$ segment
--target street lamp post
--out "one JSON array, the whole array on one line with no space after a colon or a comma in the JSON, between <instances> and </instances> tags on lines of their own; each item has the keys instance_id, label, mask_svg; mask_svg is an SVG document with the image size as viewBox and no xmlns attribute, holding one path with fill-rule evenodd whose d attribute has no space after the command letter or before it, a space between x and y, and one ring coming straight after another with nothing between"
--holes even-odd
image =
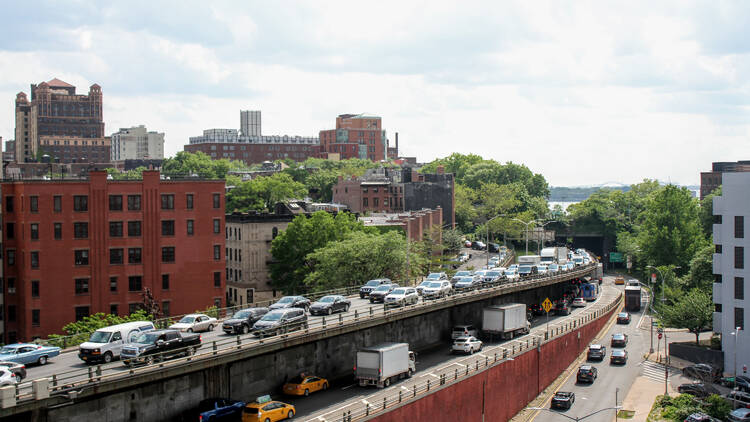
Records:
<instances>
[{"instance_id":1,"label":"street lamp post","mask_svg":"<svg viewBox=\"0 0 750 422\"><path fill-rule=\"evenodd\" d=\"M528 254L528 240L529 242L528 229L530 224L535 223L540 221L542 220L534 219L527 222L515 217L512 219L525 225L525 229L524 231L526 239L525 244L525 253Z\"/></svg>"},{"instance_id":2,"label":"street lamp post","mask_svg":"<svg viewBox=\"0 0 750 422\"><path fill-rule=\"evenodd\" d=\"M649 265L645 268L650 268L655 270L659 273L661 282L661 301L663 305L665 301L664 293L665 289L665 279L661 270L657 267ZM653 353L653 316L652 316L651 339L651 345L650 353ZM667 348L668 344L666 341L666 333L665 336L665 360L668 355ZM653 298L651 298L651 305L652 315L656 309L653 306ZM671 268L673 270L681 268L681 266L676 266ZM653 286L651 289L651 296L653 296ZM665 396L666 394L666 385L665 387Z\"/></svg>"},{"instance_id":3,"label":"street lamp post","mask_svg":"<svg viewBox=\"0 0 750 422\"><path fill-rule=\"evenodd\" d=\"M741 327L736 327L735 331L730 334L735 337L734 338L734 360L733 369L735 380L735 385L737 385L736 383L736 379L738 371L737 368L738 368L737 361L737 346L739 339L739 332L741 331Z\"/></svg>"},{"instance_id":4,"label":"street lamp post","mask_svg":"<svg viewBox=\"0 0 750 422\"><path fill-rule=\"evenodd\" d=\"M610 407L604 408L583 416L577 417L567 415L563 413L555 412L547 408L535 407L527 407L526 410L540 410L547 411L554 414L558 415L577 422L588 418L599 413L610 410L614 410L617 411L623 407L621 406Z\"/></svg>"}]
</instances>

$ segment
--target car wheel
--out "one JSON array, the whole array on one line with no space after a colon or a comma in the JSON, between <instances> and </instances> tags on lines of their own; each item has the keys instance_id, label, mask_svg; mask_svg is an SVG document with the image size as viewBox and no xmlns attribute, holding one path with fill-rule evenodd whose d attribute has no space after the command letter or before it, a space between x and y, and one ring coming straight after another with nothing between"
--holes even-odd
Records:
<instances>
[{"instance_id":1,"label":"car wheel","mask_svg":"<svg viewBox=\"0 0 750 422\"><path fill-rule=\"evenodd\" d=\"M187 331L188 333L192 333L193 331L193 329L192 328L188 328Z\"/></svg>"},{"instance_id":2,"label":"car wheel","mask_svg":"<svg viewBox=\"0 0 750 422\"><path fill-rule=\"evenodd\" d=\"M241 334L247 334L249 332L249 328L248 326L243 324L240 330Z\"/></svg>"},{"instance_id":3,"label":"car wheel","mask_svg":"<svg viewBox=\"0 0 750 422\"><path fill-rule=\"evenodd\" d=\"M264 422L271 422L270 418L266 418Z\"/></svg>"},{"instance_id":4,"label":"car wheel","mask_svg":"<svg viewBox=\"0 0 750 422\"><path fill-rule=\"evenodd\" d=\"M332 315L333 311L332 312L332 308L328 308L327 313L329 316Z\"/></svg>"},{"instance_id":5,"label":"car wheel","mask_svg":"<svg viewBox=\"0 0 750 422\"><path fill-rule=\"evenodd\" d=\"M327 390L328 388L328 383L324 383L322 386L323 391L324 390Z\"/></svg>"},{"instance_id":6,"label":"car wheel","mask_svg":"<svg viewBox=\"0 0 750 422\"><path fill-rule=\"evenodd\" d=\"M108 363L112 362L113 358L112 353L108 352L106 352L103 357L103 359L104 363Z\"/></svg>"},{"instance_id":7,"label":"car wheel","mask_svg":"<svg viewBox=\"0 0 750 422\"><path fill-rule=\"evenodd\" d=\"M391 382L390 377L385 379L384 384L385 387L389 387Z\"/></svg>"},{"instance_id":8,"label":"car wheel","mask_svg":"<svg viewBox=\"0 0 750 422\"><path fill-rule=\"evenodd\" d=\"M344 312L347 313L349 311L350 305L346 305L344 309Z\"/></svg>"},{"instance_id":9,"label":"car wheel","mask_svg":"<svg viewBox=\"0 0 750 422\"><path fill-rule=\"evenodd\" d=\"M309 389L305 389L304 392L304 396L307 396L305 397L309 396Z\"/></svg>"},{"instance_id":10,"label":"car wheel","mask_svg":"<svg viewBox=\"0 0 750 422\"><path fill-rule=\"evenodd\" d=\"M22 377L20 375L16 375L15 377L17 385L18 383L19 385L22 381Z\"/></svg>"},{"instance_id":11,"label":"car wheel","mask_svg":"<svg viewBox=\"0 0 750 422\"><path fill-rule=\"evenodd\" d=\"M45 365L47 362L47 356L41 356L40 358L39 356L38 363L40 365Z\"/></svg>"},{"instance_id":12,"label":"car wheel","mask_svg":"<svg viewBox=\"0 0 750 422\"><path fill-rule=\"evenodd\" d=\"M411 378L412 377L414 372L412 371L414 370L410 369L407 372L407 378Z\"/></svg>"},{"instance_id":13,"label":"car wheel","mask_svg":"<svg viewBox=\"0 0 750 422\"><path fill-rule=\"evenodd\" d=\"M148 356L145 360L145 364L148 365L152 365L154 362L154 357L152 356Z\"/></svg>"},{"instance_id":14,"label":"car wheel","mask_svg":"<svg viewBox=\"0 0 750 422\"><path fill-rule=\"evenodd\" d=\"M294 411L292 410L290 410L287 417L288 419L292 419L294 416Z\"/></svg>"},{"instance_id":15,"label":"car wheel","mask_svg":"<svg viewBox=\"0 0 750 422\"><path fill-rule=\"evenodd\" d=\"M208 329L208 331L213 331L214 327L214 325L213 324L209 324Z\"/></svg>"}]
</instances>

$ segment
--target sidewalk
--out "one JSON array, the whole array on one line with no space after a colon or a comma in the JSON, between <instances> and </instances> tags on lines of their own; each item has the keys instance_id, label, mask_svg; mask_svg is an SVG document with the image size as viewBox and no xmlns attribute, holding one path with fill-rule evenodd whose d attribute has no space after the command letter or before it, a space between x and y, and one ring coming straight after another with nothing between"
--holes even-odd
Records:
<instances>
[{"instance_id":1,"label":"sidewalk","mask_svg":"<svg viewBox=\"0 0 750 422\"><path fill-rule=\"evenodd\" d=\"M646 422L651 409L657 396L664 394L664 385L650 380L644 376L639 376L634 381L628 393L622 403L622 409L635 412L632 418L627 420L634 422ZM667 389L670 395L675 394L670 384Z\"/></svg>"}]
</instances>

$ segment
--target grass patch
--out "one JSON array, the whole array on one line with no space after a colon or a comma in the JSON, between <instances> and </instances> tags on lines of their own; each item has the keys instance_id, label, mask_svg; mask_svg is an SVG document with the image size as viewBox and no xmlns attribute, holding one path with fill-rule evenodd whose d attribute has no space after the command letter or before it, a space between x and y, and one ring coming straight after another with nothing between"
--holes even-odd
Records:
<instances>
[{"instance_id":1,"label":"grass patch","mask_svg":"<svg viewBox=\"0 0 750 422\"><path fill-rule=\"evenodd\" d=\"M635 411L629 410L619 410L617 416L618 418L623 419L631 419L635 416Z\"/></svg>"}]
</instances>

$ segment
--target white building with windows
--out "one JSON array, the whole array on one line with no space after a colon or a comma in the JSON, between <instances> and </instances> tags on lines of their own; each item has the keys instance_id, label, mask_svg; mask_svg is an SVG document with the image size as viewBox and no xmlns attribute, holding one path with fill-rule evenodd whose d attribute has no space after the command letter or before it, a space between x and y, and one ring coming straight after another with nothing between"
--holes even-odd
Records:
<instances>
[{"instance_id":1,"label":"white building with windows","mask_svg":"<svg viewBox=\"0 0 750 422\"><path fill-rule=\"evenodd\" d=\"M160 133L153 131L148 131L144 125L139 126L128 128L121 128L118 132L111 135L111 161L117 161L131 159L164 159L164 133Z\"/></svg>"},{"instance_id":2,"label":"white building with windows","mask_svg":"<svg viewBox=\"0 0 750 422\"><path fill-rule=\"evenodd\" d=\"M750 172L722 173L722 195L713 198L713 212L714 216L713 235L715 250L713 257L713 272L715 276L713 287L713 298L715 305L713 324L714 331L721 334L722 348L724 355L724 372L733 375L738 372L742 374L744 368L750 365L750 334L746 331L748 307L750 303L746 287L746 280L750 281L750 263L747 259L747 252L750 248L749 232L746 236L746 221L750 220Z\"/></svg>"}]
</instances>

